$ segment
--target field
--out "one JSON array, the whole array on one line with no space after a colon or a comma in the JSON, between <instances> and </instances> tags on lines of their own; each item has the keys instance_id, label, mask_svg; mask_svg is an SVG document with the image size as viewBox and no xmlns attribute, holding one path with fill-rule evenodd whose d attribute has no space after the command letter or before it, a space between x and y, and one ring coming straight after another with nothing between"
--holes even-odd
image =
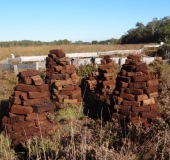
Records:
<instances>
[{"instance_id":1,"label":"field","mask_svg":"<svg viewBox=\"0 0 170 160\"><path fill-rule=\"evenodd\" d=\"M118 50L122 50L131 49L136 50L140 49L143 45L142 44L138 44L132 45L134 44L131 44L127 45L52 45L34 46L23 47L17 46L19 47L1 47L0 50L0 60L5 60L3 59L10 58L11 56L11 54L13 54L17 57L18 56L28 56L47 55L51 49L61 49L66 53L70 53L79 52L77 53L86 52L92 52L107 51Z\"/></svg>"},{"instance_id":2,"label":"field","mask_svg":"<svg viewBox=\"0 0 170 160\"><path fill-rule=\"evenodd\" d=\"M149 66L152 71L161 71L161 76L159 79L159 104L163 115L151 124L150 128L146 129L140 124L135 126L131 124L125 126L119 123L119 121L105 121L102 116L97 118L98 119L89 118L88 115L84 115L84 108L83 104L78 107L70 106L64 109L58 111L52 116L57 117L58 125L58 131L49 139L42 138L29 141L20 148L15 148L11 146L10 139L0 134L0 159L46 159L75 160L79 159L86 160L125 160L149 160L156 159L165 160L170 158L170 103L169 99L170 93L170 69L169 65L164 63L161 61L157 61ZM99 45L89 46L74 46L53 46L33 47L1 48L0 52L5 58L10 57L11 52L16 55L42 55L47 54L49 50L58 48L63 50L65 52L74 52L97 51L104 51L124 48L125 49L131 49L132 45L128 45L122 46L116 45L112 48L114 46L107 45L103 46ZM12 71L0 71L0 80L2 85L0 87L0 105L1 113L0 111L1 118L4 114L4 108L8 107L8 98L13 92L13 87L18 83L17 78ZM86 66L78 71L79 76L84 76L84 70L89 70ZM95 108L93 101L89 100L89 104ZM140 49L140 45L135 48L136 49ZM121 69L118 66L117 69ZM42 76L41 71L40 74Z\"/></svg>"}]
</instances>

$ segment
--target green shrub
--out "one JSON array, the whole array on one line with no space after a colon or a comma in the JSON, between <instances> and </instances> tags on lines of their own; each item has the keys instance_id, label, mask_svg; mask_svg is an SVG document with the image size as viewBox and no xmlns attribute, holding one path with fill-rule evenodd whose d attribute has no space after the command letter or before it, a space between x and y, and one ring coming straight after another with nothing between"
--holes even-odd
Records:
<instances>
[{"instance_id":1,"label":"green shrub","mask_svg":"<svg viewBox=\"0 0 170 160\"><path fill-rule=\"evenodd\" d=\"M93 72L96 72L98 70L98 66L93 64L88 64L82 65L82 63L79 67L77 73L78 71L78 75L79 75L81 80Z\"/></svg>"}]
</instances>

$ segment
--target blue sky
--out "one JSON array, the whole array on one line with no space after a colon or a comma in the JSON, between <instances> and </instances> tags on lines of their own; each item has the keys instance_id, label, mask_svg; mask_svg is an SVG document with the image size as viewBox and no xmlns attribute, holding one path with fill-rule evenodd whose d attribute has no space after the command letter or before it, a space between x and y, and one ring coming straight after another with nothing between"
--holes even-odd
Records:
<instances>
[{"instance_id":1,"label":"blue sky","mask_svg":"<svg viewBox=\"0 0 170 160\"><path fill-rule=\"evenodd\" d=\"M136 22L141 22L145 25L154 18L160 19L166 16L170 16L170 0L102 0L0 0L0 41L25 40L31 40L50 41L63 39L67 39L72 41L72 42L80 40L84 41L101 40L106 40L112 38L120 38L124 34L130 29L135 27Z\"/></svg>"}]
</instances>

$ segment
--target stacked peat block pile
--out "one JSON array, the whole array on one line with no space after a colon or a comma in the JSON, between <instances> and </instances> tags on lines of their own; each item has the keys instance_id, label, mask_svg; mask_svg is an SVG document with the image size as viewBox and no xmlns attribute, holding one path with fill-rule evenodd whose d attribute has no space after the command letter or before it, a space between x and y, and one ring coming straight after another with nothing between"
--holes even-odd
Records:
<instances>
[{"instance_id":1,"label":"stacked peat block pile","mask_svg":"<svg viewBox=\"0 0 170 160\"><path fill-rule=\"evenodd\" d=\"M112 94L115 87L116 80L115 82L116 77L115 71L113 66L113 62L110 58L110 56L104 56L104 57L101 61L101 65L99 65L99 67L98 72L95 72L88 76L87 80L86 81L88 85L87 85L89 90L93 91L97 96L100 100L105 101L110 100L110 95Z\"/></svg>"},{"instance_id":2,"label":"stacked peat block pile","mask_svg":"<svg viewBox=\"0 0 170 160\"><path fill-rule=\"evenodd\" d=\"M85 82L83 85L83 86L85 93L84 99L85 105L84 113L91 117L96 118L101 117L101 115L104 119L108 120L112 119L111 118L110 112L111 113L113 109L113 100L112 102L113 97L112 94L115 87L116 80L116 76L117 76L115 73L113 62L110 58L110 56L104 56L104 57L101 61L101 65L99 65L98 72L94 72L89 75L85 80Z\"/></svg>"},{"instance_id":3,"label":"stacked peat block pile","mask_svg":"<svg viewBox=\"0 0 170 160\"><path fill-rule=\"evenodd\" d=\"M46 82L49 84L51 92L51 96L52 100L54 100L57 107L61 107L61 108L66 104L74 104L76 105L81 103L82 101L81 90L79 86L79 77L76 73L76 70L74 65L70 65L70 61L65 57L65 52L64 54L62 50L57 50L51 50L46 59Z\"/></svg>"},{"instance_id":4,"label":"stacked peat block pile","mask_svg":"<svg viewBox=\"0 0 170 160\"><path fill-rule=\"evenodd\" d=\"M13 142L13 144L17 145L18 143L23 142L35 136L39 137L41 136L46 137L48 136L55 131L56 127L56 123L52 123L49 119L49 115L54 112L55 106L54 104L50 102L50 95L49 88L48 84L44 84L43 80L42 79L38 74L38 70L27 70L22 72L21 71L18 75L19 79L19 84L16 85L14 89L14 93L9 99L9 115L4 117L3 116L2 123L3 129L5 133L9 134L9 135Z\"/></svg>"},{"instance_id":5,"label":"stacked peat block pile","mask_svg":"<svg viewBox=\"0 0 170 160\"><path fill-rule=\"evenodd\" d=\"M114 91L114 98L116 102L116 104L114 107L117 111L118 112L113 114L113 118L118 118L122 119L126 118L128 119L135 124L137 123L141 123L145 125L146 127L148 124L148 120L152 120L158 117L159 115L158 100L157 102L158 92L158 76L156 73L152 72L149 71L147 66L145 63L141 62L141 56L139 55L132 54L127 57L126 61L117 77L116 82L116 87Z\"/></svg>"},{"instance_id":6,"label":"stacked peat block pile","mask_svg":"<svg viewBox=\"0 0 170 160\"><path fill-rule=\"evenodd\" d=\"M110 58L110 56L104 56L104 57L101 61L101 65L99 67L98 71L99 71L97 88L98 92L97 90L98 93L97 94L100 98L100 100L110 100L110 95L112 94L115 87L116 82L116 78L117 76L114 69L113 62Z\"/></svg>"}]
</instances>

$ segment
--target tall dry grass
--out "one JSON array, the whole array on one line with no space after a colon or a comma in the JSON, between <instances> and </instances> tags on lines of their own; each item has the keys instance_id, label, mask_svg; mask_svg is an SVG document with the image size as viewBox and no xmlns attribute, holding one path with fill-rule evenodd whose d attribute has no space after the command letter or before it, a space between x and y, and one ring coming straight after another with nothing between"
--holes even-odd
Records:
<instances>
[{"instance_id":1,"label":"tall dry grass","mask_svg":"<svg viewBox=\"0 0 170 160\"><path fill-rule=\"evenodd\" d=\"M144 45L140 44L126 44L122 45L118 44L112 45L77 45L71 44L73 45L51 45L35 46L21 47L23 46L5 47L1 47L0 50L0 60L1 60L12 57L11 56L11 54L13 54L17 57L18 56L28 56L47 55L51 49L62 49L65 53L69 53L80 52L78 53L85 52L98 52L107 51L118 50L135 49L139 49Z\"/></svg>"}]
</instances>

